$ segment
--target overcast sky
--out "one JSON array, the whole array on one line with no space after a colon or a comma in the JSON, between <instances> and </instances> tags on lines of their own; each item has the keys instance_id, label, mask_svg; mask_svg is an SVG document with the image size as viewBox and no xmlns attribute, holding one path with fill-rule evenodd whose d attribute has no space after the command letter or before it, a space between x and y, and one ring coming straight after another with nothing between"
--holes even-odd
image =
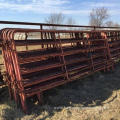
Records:
<instances>
[{"instance_id":1,"label":"overcast sky","mask_svg":"<svg viewBox=\"0 0 120 120\"><path fill-rule=\"evenodd\" d=\"M104 7L108 8L109 14L111 15L110 20L117 22L120 24L120 0L0 0L0 20L20 21L37 22L44 22L45 17L46 17L51 13L62 13L69 17L71 16L76 20L78 24L83 25L88 25L88 22L89 14L92 8L100 7Z\"/></svg>"}]
</instances>

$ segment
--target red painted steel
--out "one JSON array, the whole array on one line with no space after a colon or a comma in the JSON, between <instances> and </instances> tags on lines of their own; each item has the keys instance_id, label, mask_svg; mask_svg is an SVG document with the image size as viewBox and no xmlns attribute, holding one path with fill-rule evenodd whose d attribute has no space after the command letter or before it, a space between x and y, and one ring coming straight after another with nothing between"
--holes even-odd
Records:
<instances>
[{"instance_id":1,"label":"red painted steel","mask_svg":"<svg viewBox=\"0 0 120 120\"><path fill-rule=\"evenodd\" d=\"M20 97L22 107L25 113L27 111L26 98L37 94L38 99L41 104L42 100L42 92L55 87L75 80L80 78L85 77L94 73L101 70L106 71L114 68L114 62L120 59L120 27L105 27L91 26L69 25L48 24L42 23L16 22L8 21L0 21L0 24L24 25L25 25L40 26L40 29L32 29L8 28L1 30L0 41L0 47L2 47L2 54L4 58L4 64L6 68L6 81L8 86L10 97L15 99L14 100L18 103ZM57 27L68 28L68 30L49 30L50 28L47 30L44 28L52 26ZM81 30L69 30L69 28L81 28ZM19 52L18 47L25 49ZM30 38L30 34L34 36L34 38ZM18 34L17 40L14 38ZM31 50L32 46L34 48ZM38 35L39 32L39 37Z\"/></svg>"},{"instance_id":2,"label":"red painted steel","mask_svg":"<svg viewBox=\"0 0 120 120\"><path fill-rule=\"evenodd\" d=\"M2 48L2 52L4 57L4 62L6 67L7 77L7 82L9 89L10 96L14 98L17 103L20 96L20 98L22 107L25 113L27 111L26 98L35 95L36 95L41 103L41 96L43 91L47 90L60 85L76 80L76 79L90 75L98 71L104 70L104 71L108 70L113 69L114 64L113 57L111 54L109 42L108 33L112 34L113 33L119 33L119 31L107 30L85 31L55 30L50 30L28 29L20 29L6 28L1 31ZM26 50L19 51L18 48L19 46ZM15 38L16 35L20 35L23 34L22 37ZM34 38L29 38L32 37Z\"/></svg>"}]
</instances>

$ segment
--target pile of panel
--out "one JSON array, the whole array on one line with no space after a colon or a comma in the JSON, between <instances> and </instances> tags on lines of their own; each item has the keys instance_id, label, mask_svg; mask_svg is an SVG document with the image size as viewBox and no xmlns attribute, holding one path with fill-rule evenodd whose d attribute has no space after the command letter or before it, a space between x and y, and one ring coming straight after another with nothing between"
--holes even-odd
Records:
<instances>
[{"instance_id":1,"label":"pile of panel","mask_svg":"<svg viewBox=\"0 0 120 120\"><path fill-rule=\"evenodd\" d=\"M114 60L119 60L120 58L120 31L110 31L106 33L109 46L110 50L111 56L113 59Z\"/></svg>"},{"instance_id":2,"label":"pile of panel","mask_svg":"<svg viewBox=\"0 0 120 120\"><path fill-rule=\"evenodd\" d=\"M9 89L10 96L14 96L15 101L18 102L18 98L20 97L21 102L23 110L26 112L27 110L26 102L26 98L37 94L38 99L41 101L42 92L49 89L66 83L77 79L94 73L101 70L108 70L113 67L113 63L111 57L109 53L108 43L106 39L101 32L89 31L77 31L49 30L27 29L4 29L1 31L2 47L3 55L7 73L7 82Z\"/></svg>"},{"instance_id":3,"label":"pile of panel","mask_svg":"<svg viewBox=\"0 0 120 120\"><path fill-rule=\"evenodd\" d=\"M113 69L113 64L112 55L111 57L108 41L108 39L106 39L106 33L101 31L101 32L94 31L92 34L89 35L91 35L89 39L90 39L90 43L91 53L90 51L91 57L93 70L94 72L99 71L104 69L105 72L106 69L106 67L108 71L110 67L111 68Z\"/></svg>"}]
</instances>

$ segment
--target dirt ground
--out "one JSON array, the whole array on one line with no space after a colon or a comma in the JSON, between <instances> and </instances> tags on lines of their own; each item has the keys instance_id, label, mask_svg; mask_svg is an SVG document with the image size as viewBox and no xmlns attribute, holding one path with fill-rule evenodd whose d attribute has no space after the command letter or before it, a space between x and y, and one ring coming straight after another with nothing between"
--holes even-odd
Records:
<instances>
[{"instance_id":1,"label":"dirt ground","mask_svg":"<svg viewBox=\"0 0 120 120\"><path fill-rule=\"evenodd\" d=\"M100 72L93 75L89 77L70 83L66 85L60 86L58 87L45 92L44 95L44 104L42 105L38 104L37 99L35 98L28 99L28 104L30 113L28 114L30 115L25 115L16 105L13 101L9 100L7 88L0 88L0 120L120 120L120 64L119 64L115 66L115 71L111 72L101 73Z\"/></svg>"}]
</instances>

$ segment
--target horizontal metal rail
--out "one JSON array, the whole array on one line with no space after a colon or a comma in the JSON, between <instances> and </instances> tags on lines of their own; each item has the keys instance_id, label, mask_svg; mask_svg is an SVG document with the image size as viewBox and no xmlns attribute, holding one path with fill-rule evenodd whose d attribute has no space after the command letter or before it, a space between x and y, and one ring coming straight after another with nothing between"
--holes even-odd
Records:
<instances>
[{"instance_id":1,"label":"horizontal metal rail","mask_svg":"<svg viewBox=\"0 0 120 120\"><path fill-rule=\"evenodd\" d=\"M18 25L27 25L40 26L50 26L63 27L79 27L83 28L81 27L94 28L107 28L116 29L120 29L120 27L112 27L98 26L94 26L80 25L73 25L59 24L54 24L40 23L28 22L24 22L10 21L0 21L0 24L5 24Z\"/></svg>"},{"instance_id":2,"label":"horizontal metal rail","mask_svg":"<svg viewBox=\"0 0 120 120\"><path fill-rule=\"evenodd\" d=\"M114 62L112 58L113 58L110 51L109 43L109 39L106 38L111 36L113 37L117 36L116 39L119 36L120 30L96 30L86 31L79 30L81 31L69 30L51 30L29 29L11 28L1 29L2 51L4 58L4 62L6 67L6 71L8 76L7 82L9 90L10 96L14 96L15 101L18 102L18 95L20 96L21 104L25 113L27 111L26 98L35 95L37 95L39 99L40 94L44 91L77 79L94 73L102 70L106 71L107 70L113 69ZM40 33L39 34L39 38L36 38L36 32ZM18 48L19 46L25 48L20 51ZM30 35L34 37L31 41ZM18 37L15 38L16 34ZM23 35L24 39L22 41Z\"/></svg>"}]
</instances>

